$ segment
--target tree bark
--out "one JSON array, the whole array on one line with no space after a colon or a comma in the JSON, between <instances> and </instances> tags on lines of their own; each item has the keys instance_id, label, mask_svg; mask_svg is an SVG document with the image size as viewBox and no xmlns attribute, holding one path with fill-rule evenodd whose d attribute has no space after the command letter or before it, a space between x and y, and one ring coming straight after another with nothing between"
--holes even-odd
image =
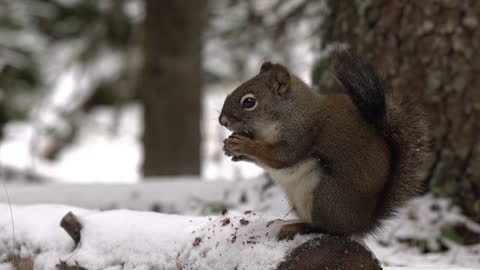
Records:
<instances>
[{"instance_id":1,"label":"tree bark","mask_svg":"<svg viewBox=\"0 0 480 270\"><path fill-rule=\"evenodd\" d=\"M202 80L201 71L202 34L206 18L206 0L192 1L168 1L146 0L146 19L144 27L144 64L139 91L139 95L144 105L144 125L143 144L144 152L143 175L148 176L171 175L198 175L200 171L200 135L201 93Z\"/></svg>"},{"instance_id":2,"label":"tree bark","mask_svg":"<svg viewBox=\"0 0 480 270\"><path fill-rule=\"evenodd\" d=\"M402 91L415 92L430 114L432 122L431 132L434 138L434 158L429 170L423 173L430 189L437 194L449 196L462 206L465 212L476 220L480 221L480 113L480 30L480 2L472 0L451 1L447 0L409 1L383 1L379 0L361 1L347 1L327 0L330 11L324 21L321 36L324 48L329 45L343 43L376 65L392 86ZM314 81L318 82L321 89L330 89L331 81L327 80L325 60L321 60L316 66L314 73Z\"/></svg>"}]
</instances>

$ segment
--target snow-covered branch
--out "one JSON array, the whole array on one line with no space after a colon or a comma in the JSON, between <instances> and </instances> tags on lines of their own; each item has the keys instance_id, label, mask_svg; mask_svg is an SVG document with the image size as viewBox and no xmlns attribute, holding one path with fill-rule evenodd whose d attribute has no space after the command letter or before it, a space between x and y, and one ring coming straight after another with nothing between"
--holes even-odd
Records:
<instances>
[{"instance_id":1,"label":"snow-covered branch","mask_svg":"<svg viewBox=\"0 0 480 270\"><path fill-rule=\"evenodd\" d=\"M0 269L13 269L10 267L14 253L18 263L21 259L32 258L36 269L74 269L65 266L84 267L79 269L197 269L316 269L321 266L331 269L381 269L369 250L353 240L325 235L312 235L298 236L290 241L277 241L276 235L284 221L278 221L266 226L271 219L250 211L225 213L219 216L193 217L124 210L104 211L94 211L58 205L13 206L16 244L14 250L9 205L0 204ZM81 225L81 238L77 246L72 239L60 226L60 221L70 210Z\"/></svg>"}]
</instances>

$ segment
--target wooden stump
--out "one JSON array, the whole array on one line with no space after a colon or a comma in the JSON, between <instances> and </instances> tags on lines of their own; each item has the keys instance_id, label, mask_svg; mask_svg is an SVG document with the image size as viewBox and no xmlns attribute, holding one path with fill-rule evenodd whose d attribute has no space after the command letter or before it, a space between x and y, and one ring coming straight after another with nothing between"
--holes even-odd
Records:
<instances>
[{"instance_id":1,"label":"wooden stump","mask_svg":"<svg viewBox=\"0 0 480 270\"><path fill-rule=\"evenodd\" d=\"M297 247L286 257L285 261L279 264L277 270L297 270L324 269L367 270L380 270L382 268L372 252L362 245L357 242L350 239L336 236L330 236L326 235L322 237L315 238Z\"/></svg>"}]
</instances>

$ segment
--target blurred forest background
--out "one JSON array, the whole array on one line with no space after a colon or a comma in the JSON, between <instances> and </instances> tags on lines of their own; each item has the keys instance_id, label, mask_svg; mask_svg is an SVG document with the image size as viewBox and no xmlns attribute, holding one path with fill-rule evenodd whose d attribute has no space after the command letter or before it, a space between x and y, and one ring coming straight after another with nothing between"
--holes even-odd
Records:
<instances>
[{"instance_id":1,"label":"blurred forest background","mask_svg":"<svg viewBox=\"0 0 480 270\"><path fill-rule=\"evenodd\" d=\"M255 74L264 60L282 62L319 91L333 91L328 56L334 47L347 46L378 66L393 87L416 94L432 116L434 158L428 171L424 172L426 192L449 197L476 221L480 221L480 3L473 0L384 1L286 0L215 0L179 1L131 0L0 0L0 126L2 130L0 152L3 179L10 181L136 182L140 179L158 180L160 176L183 175L200 175L205 179L239 179L261 174L260 170L251 165L233 164L221 155L221 142L227 133L216 122L225 95L243 80Z\"/></svg>"}]
</instances>

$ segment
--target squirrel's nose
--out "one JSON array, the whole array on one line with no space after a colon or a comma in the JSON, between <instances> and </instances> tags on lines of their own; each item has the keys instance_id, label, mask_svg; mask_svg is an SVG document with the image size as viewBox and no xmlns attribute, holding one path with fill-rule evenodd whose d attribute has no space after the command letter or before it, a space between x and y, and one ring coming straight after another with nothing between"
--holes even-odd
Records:
<instances>
[{"instance_id":1,"label":"squirrel's nose","mask_svg":"<svg viewBox=\"0 0 480 270\"><path fill-rule=\"evenodd\" d=\"M220 124L226 127L228 127L229 123L228 118L224 115L220 115L219 120Z\"/></svg>"}]
</instances>

